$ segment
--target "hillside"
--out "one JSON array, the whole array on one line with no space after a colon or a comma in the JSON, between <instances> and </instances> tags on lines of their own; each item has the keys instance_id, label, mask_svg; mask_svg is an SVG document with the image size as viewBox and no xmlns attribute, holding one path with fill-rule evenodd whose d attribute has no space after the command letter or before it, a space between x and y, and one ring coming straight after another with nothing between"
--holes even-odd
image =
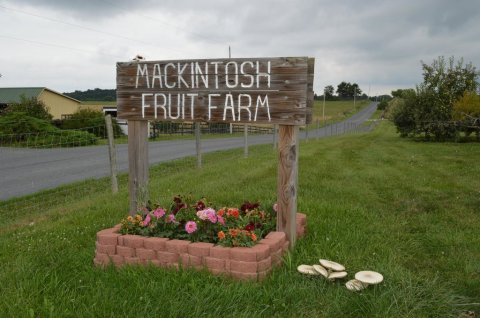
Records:
<instances>
[{"instance_id":1,"label":"hillside","mask_svg":"<svg viewBox=\"0 0 480 318\"><path fill-rule=\"evenodd\" d=\"M63 93L63 94L81 101L116 101L116 89L102 89L96 88L94 89L90 89L83 91L76 90L73 92L67 92Z\"/></svg>"}]
</instances>

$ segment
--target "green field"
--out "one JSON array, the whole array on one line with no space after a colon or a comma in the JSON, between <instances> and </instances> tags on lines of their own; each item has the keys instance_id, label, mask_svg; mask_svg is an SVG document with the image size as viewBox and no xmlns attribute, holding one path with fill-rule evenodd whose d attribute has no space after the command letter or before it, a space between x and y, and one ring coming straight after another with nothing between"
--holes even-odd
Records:
<instances>
[{"instance_id":1,"label":"green field","mask_svg":"<svg viewBox=\"0 0 480 318\"><path fill-rule=\"evenodd\" d=\"M5 317L460 317L469 311L480 314L480 164L480 144L424 143L399 138L390 123L381 123L374 132L309 141L300 145L299 210L308 215L308 233L284 259L283 266L274 270L262 283L238 282L203 272L131 267L101 270L93 267L96 232L117 223L127 212L126 178L122 175L120 194L109 194L108 180L87 181L89 192L76 192L74 187L67 188L60 204L48 199L56 192L48 192L18 202L17 209L25 212L19 213L6 202L0 206L0 264L0 316ZM227 205L238 204L246 200L272 201L276 196L276 155L270 145L251 147L249 158L243 158L243 149L206 154L202 170L195 169L194 158L155 166L151 170L151 193L153 199L165 203L175 194L188 193ZM295 270L298 265L316 263L319 258L332 259L345 265L351 279L356 271L368 269L381 272L385 278L383 283L359 293L349 292L341 282L331 283L321 279L302 276Z\"/></svg>"},{"instance_id":2,"label":"green field","mask_svg":"<svg viewBox=\"0 0 480 318\"><path fill-rule=\"evenodd\" d=\"M354 105L353 99L348 101L325 101L325 121L327 124L344 120L360 110L361 109L369 105L372 102L368 100L357 100ZM315 126L317 119L320 123L324 123L323 113L323 101L319 100L315 100L314 104L312 122L312 126Z\"/></svg>"}]
</instances>

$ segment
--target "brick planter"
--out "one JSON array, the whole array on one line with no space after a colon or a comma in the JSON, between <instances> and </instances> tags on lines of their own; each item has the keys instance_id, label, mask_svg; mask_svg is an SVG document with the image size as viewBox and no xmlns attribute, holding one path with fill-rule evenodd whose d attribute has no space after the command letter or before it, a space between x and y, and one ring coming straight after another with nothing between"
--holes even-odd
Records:
<instances>
[{"instance_id":1,"label":"brick planter","mask_svg":"<svg viewBox=\"0 0 480 318\"><path fill-rule=\"evenodd\" d=\"M120 225L97 232L96 248L94 264L103 267L111 263L117 267L127 264L153 265L165 267L205 269L216 275L224 275L243 280L261 280L272 270L273 266L280 265L282 256L288 249L289 244L284 232L272 232L252 247L224 247L210 243L196 242L181 240L171 240L166 238L148 237L133 235L123 235L118 233ZM306 230L306 214L297 213L296 220L296 229L298 237L302 237Z\"/></svg>"}]
</instances>

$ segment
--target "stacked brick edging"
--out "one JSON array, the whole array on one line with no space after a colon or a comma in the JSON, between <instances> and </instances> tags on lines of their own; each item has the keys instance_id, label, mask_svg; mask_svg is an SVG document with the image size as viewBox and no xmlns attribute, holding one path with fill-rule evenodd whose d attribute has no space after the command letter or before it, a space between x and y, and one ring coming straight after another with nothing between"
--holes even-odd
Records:
<instances>
[{"instance_id":1,"label":"stacked brick edging","mask_svg":"<svg viewBox=\"0 0 480 318\"><path fill-rule=\"evenodd\" d=\"M252 247L224 247L210 243L196 242L181 240L171 240L166 238L148 237L133 235L123 235L118 233L120 225L97 232L96 251L94 261L95 266L105 266L111 263L118 267L127 264L138 264L145 265L150 264L165 267L205 269L216 275L222 274L243 280L259 280L263 278L271 271L273 267L281 264L282 256L288 249L289 243L284 232L272 232ZM296 213L296 231L298 237L304 236L306 229L306 214Z\"/></svg>"}]
</instances>

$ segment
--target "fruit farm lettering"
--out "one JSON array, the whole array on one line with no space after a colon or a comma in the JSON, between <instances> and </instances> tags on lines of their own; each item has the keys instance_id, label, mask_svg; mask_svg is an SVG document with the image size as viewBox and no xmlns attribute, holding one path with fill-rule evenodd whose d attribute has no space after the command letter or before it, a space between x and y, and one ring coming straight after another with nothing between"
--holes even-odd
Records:
<instances>
[{"instance_id":1,"label":"fruit farm lettering","mask_svg":"<svg viewBox=\"0 0 480 318\"><path fill-rule=\"evenodd\" d=\"M270 123L300 125L308 123L311 113L309 82L309 77L313 77L308 68L309 59L305 57L281 58L220 59L198 60L156 61L137 61L117 63L117 98L119 118L134 120L227 122L234 123Z\"/></svg>"}]
</instances>

